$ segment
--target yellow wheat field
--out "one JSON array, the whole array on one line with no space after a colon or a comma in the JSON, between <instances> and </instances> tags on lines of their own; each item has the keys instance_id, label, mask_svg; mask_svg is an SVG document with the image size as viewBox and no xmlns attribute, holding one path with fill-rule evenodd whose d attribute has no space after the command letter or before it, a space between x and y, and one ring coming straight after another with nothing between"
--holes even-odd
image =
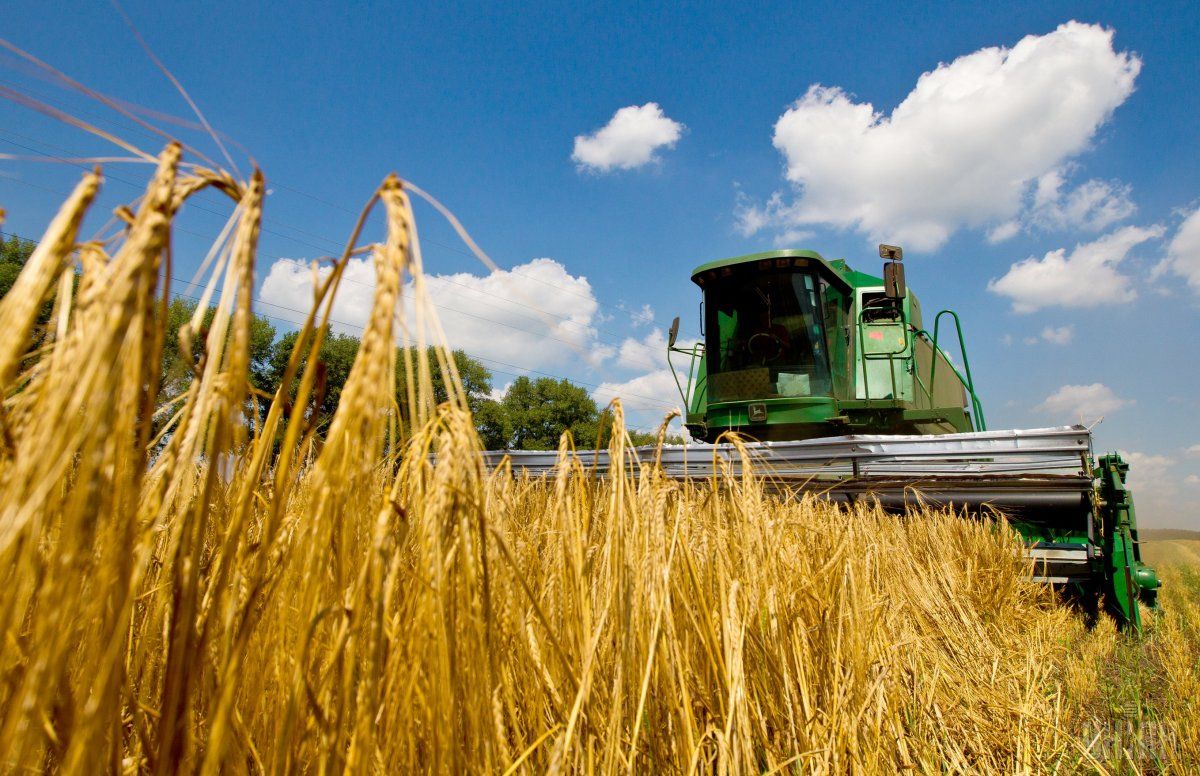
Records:
<instances>
[{"instance_id":1,"label":"yellow wheat field","mask_svg":"<svg viewBox=\"0 0 1200 776\"><path fill-rule=\"evenodd\" d=\"M423 359L411 370L404 415L394 403L394 359L442 338L424 290L407 186L389 176L369 203L383 212L387 234L372 249L378 282L371 317L337 411L323 439L314 438L303 411L313 386L314 358L346 258L358 249L362 220L316 299L282 385L301 379L294 413L275 401L259 423L248 375L251 300L264 185L181 162L181 147L171 144L114 242L79 244L79 224L103 181L87 174L54 220L0 311L0 766L5 772L130 773L964 773L1187 772L1200 766L1200 576L1184 567L1166 570L1165 609L1141 641L1118 634L1107 619L1088 630L1081 615L1032 582L1009 529L934 513L892 516L770 496L753 476L688 486L659 477L651 466L601 482L567 464L545 482L485 471L460 389L435 408ZM210 186L232 197L237 210L210 257L210 295L181 335L185 352L204 352L185 395L157 396L172 220L189 195ZM400 332L394 312L407 279L416 285L415 329ZM52 297L55 311L39 349L28 352L38 307ZM210 300L218 311L207 330L198 324ZM610 453L629 456L624 435L616 433Z\"/></svg>"}]
</instances>

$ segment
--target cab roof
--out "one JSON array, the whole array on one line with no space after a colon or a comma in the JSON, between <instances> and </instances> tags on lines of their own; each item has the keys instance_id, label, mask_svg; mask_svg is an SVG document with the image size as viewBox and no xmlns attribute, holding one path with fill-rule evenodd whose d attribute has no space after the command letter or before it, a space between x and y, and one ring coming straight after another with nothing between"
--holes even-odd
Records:
<instances>
[{"instance_id":1,"label":"cab roof","mask_svg":"<svg viewBox=\"0 0 1200 776\"><path fill-rule=\"evenodd\" d=\"M881 278L856 271L850 268L843 259L826 259L815 251L803 249L779 249L711 261L696 267L691 274L691 280L701 286L705 285L697 278L711 271L773 259L806 259L817 264L825 270L824 274L848 289L854 287L882 285Z\"/></svg>"}]
</instances>

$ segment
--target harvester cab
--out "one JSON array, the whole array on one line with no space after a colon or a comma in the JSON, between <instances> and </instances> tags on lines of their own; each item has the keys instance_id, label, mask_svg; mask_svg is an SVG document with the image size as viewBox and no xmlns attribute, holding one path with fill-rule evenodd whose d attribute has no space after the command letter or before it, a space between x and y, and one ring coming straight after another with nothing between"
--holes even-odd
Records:
<instances>
[{"instance_id":1,"label":"harvester cab","mask_svg":"<svg viewBox=\"0 0 1200 776\"><path fill-rule=\"evenodd\" d=\"M986 428L964 349L962 372L938 346L938 327L944 315L951 316L963 344L957 316L951 312L938 314L933 335L923 330L920 302L906 287L900 247L884 245L879 252L887 260L882 278L857 272L841 260L827 260L814 251L788 250L743 256L701 265L691 275L703 294L701 339L687 348L677 345L677 323L668 352L689 356L686 387L676 379L687 410L686 425L692 437L712 442L729 430L762 441L807 439L856 433L933 434L976 431Z\"/></svg>"}]
</instances>

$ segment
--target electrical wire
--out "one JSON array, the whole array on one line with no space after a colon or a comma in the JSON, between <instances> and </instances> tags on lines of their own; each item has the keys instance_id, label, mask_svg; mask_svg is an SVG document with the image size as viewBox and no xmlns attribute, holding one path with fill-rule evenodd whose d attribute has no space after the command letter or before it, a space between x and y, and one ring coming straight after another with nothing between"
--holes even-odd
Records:
<instances>
[{"instance_id":1,"label":"electrical wire","mask_svg":"<svg viewBox=\"0 0 1200 776\"><path fill-rule=\"evenodd\" d=\"M564 376L507 362L456 348L475 360L496 364L518 370L517 372L507 372L503 370L494 370L501 373L516 376L535 374L597 389L603 384L568 378ZM260 305L296 313L302 317L307 316L307 312L299 309L264 300L253 296L252 301ZM675 405L657 398L626 392L622 395L641 400L668 409L675 409ZM366 330L363 326L349 322L332 318L331 322L341 327L361 334ZM303 325L303 320L295 320L281 316L268 314L260 311L262 317L296 326ZM195 283L178 278L172 278L170 283L187 288L202 288L203 284ZM199 302L201 298L184 292L172 292L172 298L185 298ZM22 239L29 239L1 229L0 235ZM546 336L538 332L527 332L540 336ZM494 323L506 325L501 322L484 319Z\"/></svg>"}]
</instances>

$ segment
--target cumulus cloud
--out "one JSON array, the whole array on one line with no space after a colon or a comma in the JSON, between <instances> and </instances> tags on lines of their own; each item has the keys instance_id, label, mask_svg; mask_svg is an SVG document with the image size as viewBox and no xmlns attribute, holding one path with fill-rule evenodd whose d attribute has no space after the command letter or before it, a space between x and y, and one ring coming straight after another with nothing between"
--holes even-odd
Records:
<instances>
[{"instance_id":1,"label":"cumulus cloud","mask_svg":"<svg viewBox=\"0 0 1200 776\"><path fill-rule=\"evenodd\" d=\"M658 369L623 381L605 381L594 390L593 395L599 404L606 404L615 397L620 397L623 405L627 410L641 411L632 418L634 425L647 427L653 424L655 418L661 419L672 406L678 406L681 402L680 395L673 376L668 369Z\"/></svg>"},{"instance_id":2,"label":"cumulus cloud","mask_svg":"<svg viewBox=\"0 0 1200 776\"><path fill-rule=\"evenodd\" d=\"M1134 486L1144 486L1149 483L1156 483L1160 485L1174 485L1174 479L1171 470L1174 465L1174 460L1168 456L1123 450L1119 452L1130 466L1130 478L1129 485Z\"/></svg>"},{"instance_id":3,"label":"cumulus cloud","mask_svg":"<svg viewBox=\"0 0 1200 776\"><path fill-rule=\"evenodd\" d=\"M1014 312L1029 313L1045 307L1057 306L1079 308L1127 302L1137 297L1133 279L1119 271L1119 266L1133 248L1149 240L1160 238L1164 234L1161 226L1142 227L1128 226L1088 243L1077 244L1069 255L1062 249L1046 253L1042 259L1031 257L1013 264L1003 277L989 281L988 291L1011 298Z\"/></svg>"},{"instance_id":4,"label":"cumulus cloud","mask_svg":"<svg viewBox=\"0 0 1200 776\"><path fill-rule=\"evenodd\" d=\"M572 159L584 170L603 173L618 169L634 169L659 161L655 152L663 148L672 149L685 129L684 125L667 117L658 103L651 102L641 106L630 106L619 109L605 126L589 134L575 137Z\"/></svg>"},{"instance_id":5,"label":"cumulus cloud","mask_svg":"<svg viewBox=\"0 0 1200 776\"><path fill-rule=\"evenodd\" d=\"M1032 204L1026 217L1033 223L1047 229L1082 229L1098 231L1127 218L1137 211L1130 197L1131 189L1130 185L1093 179L1087 181L1068 192L1064 192L1064 171L1057 168L1038 178L1035 186Z\"/></svg>"},{"instance_id":6,"label":"cumulus cloud","mask_svg":"<svg viewBox=\"0 0 1200 776\"><path fill-rule=\"evenodd\" d=\"M1048 326L1043 329L1040 336L1043 341L1053 344L1065 346L1071 343L1074 337L1074 328L1072 324L1060 327L1052 327Z\"/></svg>"},{"instance_id":7,"label":"cumulus cloud","mask_svg":"<svg viewBox=\"0 0 1200 776\"><path fill-rule=\"evenodd\" d=\"M758 209L741 207L740 224L745 231L771 224L787 227L817 223L856 229L874 239L898 242L914 250L936 250L959 228L989 228L995 242L1017 234L1012 221L1020 214L1033 183L1085 151L1097 131L1131 93L1142 63L1135 55L1113 49L1113 31L1094 25L1070 22L1047 34L1026 36L1013 46L981 49L921 75L912 91L888 116L837 87L814 85L776 121L773 142L786 159L786 177L797 193L794 202L776 201ZM1095 224L1120 211L1123 189L1091 187L1059 204L1065 217L1081 208Z\"/></svg>"},{"instance_id":8,"label":"cumulus cloud","mask_svg":"<svg viewBox=\"0 0 1200 776\"><path fill-rule=\"evenodd\" d=\"M633 370L652 370L665 367L667 346L666 337L662 329L655 328L642 339L626 338L622 343L617 354L616 363L621 367Z\"/></svg>"},{"instance_id":9,"label":"cumulus cloud","mask_svg":"<svg viewBox=\"0 0 1200 776\"><path fill-rule=\"evenodd\" d=\"M605 404L619 395L627 412L630 425L647 429L657 427L665 413L673 407L682 408L680 392L667 360L667 339L663 329L655 328L640 338L626 338L619 348L610 367L630 375L624 379L612 379L604 382L592 392L598 403ZM689 348L695 342L680 340L677 347Z\"/></svg>"},{"instance_id":10,"label":"cumulus cloud","mask_svg":"<svg viewBox=\"0 0 1200 776\"><path fill-rule=\"evenodd\" d=\"M1186 476L1178 470L1178 462L1169 456L1138 451L1119 450L1120 454L1130 466L1127 485L1133 490L1140 526L1145 527L1154 526L1165 527L1169 526L1196 529L1200 529L1200 501L1195 494L1194 485L1200 485L1200 478L1194 474Z\"/></svg>"},{"instance_id":11,"label":"cumulus cloud","mask_svg":"<svg viewBox=\"0 0 1200 776\"><path fill-rule=\"evenodd\" d=\"M653 308L648 304L643 304L641 308L631 312L631 324L636 328L653 323L655 316Z\"/></svg>"},{"instance_id":12,"label":"cumulus cloud","mask_svg":"<svg viewBox=\"0 0 1200 776\"><path fill-rule=\"evenodd\" d=\"M1190 456L1200 457L1200 444L1196 444L1187 448L1186 451Z\"/></svg>"},{"instance_id":13,"label":"cumulus cloud","mask_svg":"<svg viewBox=\"0 0 1200 776\"><path fill-rule=\"evenodd\" d=\"M1091 421L1135 402L1120 398L1107 386L1101 383L1094 383L1089 385L1064 385L1049 395L1035 410L1064 421L1077 422L1081 420Z\"/></svg>"},{"instance_id":14,"label":"cumulus cloud","mask_svg":"<svg viewBox=\"0 0 1200 776\"><path fill-rule=\"evenodd\" d=\"M427 276L425 282L450 345L479 357L526 369L557 367L569 361L598 363L614 354L614 348L599 344L595 325L600 306L586 277L571 275L564 266L549 258L539 258L505 271L479 276L466 273ZM365 323L371 307L375 277L370 259L350 260L333 306L334 329L357 335ZM312 296L312 273L307 266L287 259L273 263L262 285L260 296L267 303L303 310L310 308ZM406 287L404 305L412 326L412 285ZM318 277L328 276L328 266L318 271Z\"/></svg>"},{"instance_id":15,"label":"cumulus cloud","mask_svg":"<svg viewBox=\"0 0 1200 776\"><path fill-rule=\"evenodd\" d=\"M1167 258L1156 268L1154 273L1156 277L1169 270L1185 280L1193 291L1200 295L1200 207L1189 214L1178 228L1167 248Z\"/></svg>"}]
</instances>

